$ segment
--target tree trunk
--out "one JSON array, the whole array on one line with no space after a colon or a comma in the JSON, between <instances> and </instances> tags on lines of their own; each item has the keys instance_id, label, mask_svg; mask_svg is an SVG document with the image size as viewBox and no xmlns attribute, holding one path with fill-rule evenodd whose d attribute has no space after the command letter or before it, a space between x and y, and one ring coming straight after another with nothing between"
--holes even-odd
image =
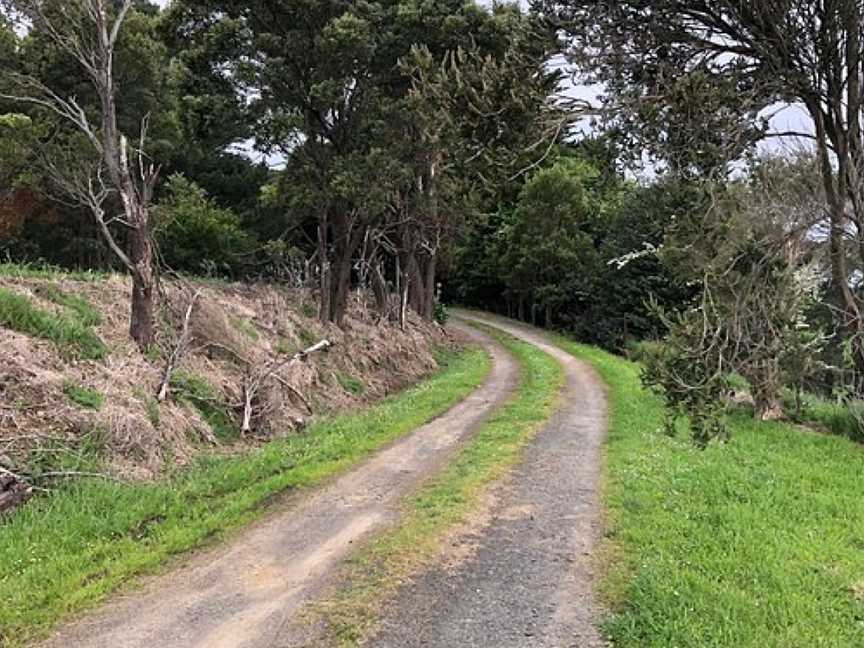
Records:
<instances>
[{"instance_id":1,"label":"tree trunk","mask_svg":"<svg viewBox=\"0 0 864 648\"><path fill-rule=\"evenodd\" d=\"M319 288L320 292L319 321L323 324L328 324L331 320L331 288L332 278L328 247L328 224L326 216L319 218L318 233L318 252L320 267Z\"/></svg>"},{"instance_id":2,"label":"tree trunk","mask_svg":"<svg viewBox=\"0 0 864 648\"><path fill-rule=\"evenodd\" d=\"M331 321L341 327L343 326L348 307L348 299L350 294L351 276L351 255L337 259L335 263L335 270L333 274L331 314Z\"/></svg>"},{"instance_id":3,"label":"tree trunk","mask_svg":"<svg viewBox=\"0 0 864 648\"><path fill-rule=\"evenodd\" d=\"M374 296L375 296L376 310L381 317L387 317L389 308L389 303L387 285L382 270L381 265L376 263L371 270L371 284Z\"/></svg>"},{"instance_id":4,"label":"tree trunk","mask_svg":"<svg viewBox=\"0 0 864 648\"><path fill-rule=\"evenodd\" d=\"M148 223L148 216L138 216L142 223L133 231L130 258L134 266L132 274L132 295L130 329L130 335L142 351L147 350L155 340L155 295L156 275L154 267L154 248Z\"/></svg>"}]
</instances>

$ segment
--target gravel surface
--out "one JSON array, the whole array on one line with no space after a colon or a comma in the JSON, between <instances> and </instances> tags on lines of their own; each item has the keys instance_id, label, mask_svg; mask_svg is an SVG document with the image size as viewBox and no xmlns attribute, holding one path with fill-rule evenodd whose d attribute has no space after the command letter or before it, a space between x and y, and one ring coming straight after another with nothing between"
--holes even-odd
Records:
<instances>
[{"instance_id":1,"label":"gravel surface","mask_svg":"<svg viewBox=\"0 0 864 648\"><path fill-rule=\"evenodd\" d=\"M351 472L298 500L294 498L221 548L205 551L188 560L186 565L149 580L137 591L118 598L98 612L60 630L45 646L85 648L261 648L294 647L304 643L296 634L297 611L325 587L340 562L362 538L396 519L400 499L441 467L476 426L509 397L516 383L518 369L512 358L485 336L472 331L469 335L485 344L493 355L493 371L483 386L444 415L383 450Z\"/></svg>"},{"instance_id":2,"label":"gravel surface","mask_svg":"<svg viewBox=\"0 0 864 648\"><path fill-rule=\"evenodd\" d=\"M434 568L406 586L386 614L381 631L372 645L381 648L409 648L418 647L467 648L471 647L590 648L604 645L597 629L598 610L593 589L593 552L601 533L599 486L606 421L605 389L591 368L554 346L535 330L502 320L482 318L486 322L538 346L555 357L566 368L567 382L560 410L527 451L525 459L495 495L490 525L462 541L477 548L461 563Z\"/></svg>"}]
</instances>

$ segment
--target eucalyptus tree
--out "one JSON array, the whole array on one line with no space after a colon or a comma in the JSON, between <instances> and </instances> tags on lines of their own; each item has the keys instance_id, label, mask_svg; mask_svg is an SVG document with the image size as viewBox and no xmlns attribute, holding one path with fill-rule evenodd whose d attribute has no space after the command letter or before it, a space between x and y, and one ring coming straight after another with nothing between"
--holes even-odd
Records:
<instances>
[{"instance_id":1,"label":"eucalyptus tree","mask_svg":"<svg viewBox=\"0 0 864 648\"><path fill-rule=\"evenodd\" d=\"M572 56L590 79L606 85L610 118L621 131L650 146L678 169L706 171L734 159L760 139L771 135L767 115L779 106L798 103L809 116L812 128L796 134L814 142L825 192L833 288L840 306L836 319L853 345L858 368L864 370L864 304L856 279L864 265L864 133L861 126L864 107L864 4L859 0L761 0L744 2L737 0L626 0L622 1L536 0L533 4L573 36Z\"/></svg>"}]
</instances>

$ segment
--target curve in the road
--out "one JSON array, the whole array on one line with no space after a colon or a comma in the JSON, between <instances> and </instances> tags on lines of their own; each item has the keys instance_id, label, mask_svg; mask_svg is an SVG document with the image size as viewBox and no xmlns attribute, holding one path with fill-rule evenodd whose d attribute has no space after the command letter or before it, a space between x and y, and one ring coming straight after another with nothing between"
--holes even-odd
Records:
<instances>
[{"instance_id":1,"label":"curve in the road","mask_svg":"<svg viewBox=\"0 0 864 648\"><path fill-rule=\"evenodd\" d=\"M517 382L518 368L513 359L486 336L473 331L468 334L485 345L494 358L490 376L477 391L439 418L413 432L321 490L316 491L291 508L272 515L242 534L227 547L202 553L178 570L150 580L140 591L118 599L96 613L60 630L45 646L87 648L228 648L257 648L298 645L291 636L297 611L323 589L337 564L367 534L396 518L399 500L438 469L474 429L509 397Z\"/></svg>"},{"instance_id":2,"label":"curve in the road","mask_svg":"<svg viewBox=\"0 0 864 648\"><path fill-rule=\"evenodd\" d=\"M603 645L597 626L598 608L594 591L594 550L601 534L600 495L603 444L606 428L605 388L591 368L555 346L538 330L500 319L462 313L464 318L493 326L534 345L560 361L568 376L561 408L528 449L524 459L494 499L497 503L489 525L470 541L477 549L457 567L441 566L421 575L400 593L395 604L385 613L379 634L372 645L382 648L591 648Z\"/></svg>"}]
</instances>

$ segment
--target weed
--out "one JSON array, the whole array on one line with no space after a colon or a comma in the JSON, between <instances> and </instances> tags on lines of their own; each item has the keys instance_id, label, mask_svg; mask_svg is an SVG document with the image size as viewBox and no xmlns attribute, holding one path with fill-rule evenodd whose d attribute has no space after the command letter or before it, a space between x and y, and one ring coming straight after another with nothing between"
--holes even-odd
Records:
<instances>
[{"instance_id":1,"label":"weed","mask_svg":"<svg viewBox=\"0 0 864 648\"><path fill-rule=\"evenodd\" d=\"M235 438L237 434L237 426L227 407L214 389L205 379L185 371L179 370L172 373L171 386L178 400L187 402L197 410L210 427L215 437L223 441Z\"/></svg>"},{"instance_id":2,"label":"weed","mask_svg":"<svg viewBox=\"0 0 864 648\"><path fill-rule=\"evenodd\" d=\"M161 424L161 414L160 403L154 398L148 398L145 402L145 407L148 419L154 429L158 429Z\"/></svg>"},{"instance_id":3,"label":"weed","mask_svg":"<svg viewBox=\"0 0 864 648\"><path fill-rule=\"evenodd\" d=\"M309 319L317 317L317 307L313 303L307 302L302 302L300 308L301 314L305 317Z\"/></svg>"},{"instance_id":4,"label":"weed","mask_svg":"<svg viewBox=\"0 0 864 648\"><path fill-rule=\"evenodd\" d=\"M358 378L342 372L336 372L337 381L344 390L354 395L362 395L365 391L366 388L364 383Z\"/></svg>"},{"instance_id":5,"label":"weed","mask_svg":"<svg viewBox=\"0 0 864 648\"><path fill-rule=\"evenodd\" d=\"M104 395L97 391L69 382L64 385L63 391L69 400L80 407L97 411L101 409L104 404L105 399Z\"/></svg>"},{"instance_id":6,"label":"weed","mask_svg":"<svg viewBox=\"0 0 864 648\"><path fill-rule=\"evenodd\" d=\"M315 333L303 327L299 327L297 331L298 337L300 341L304 348L308 348L315 344L320 340L316 339Z\"/></svg>"},{"instance_id":7,"label":"weed","mask_svg":"<svg viewBox=\"0 0 864 648\"><path fill-rule=\"evenodd\" d=\"M297 347L286 340L280 339L276 347L276 353L283 355L293 356L298 353L299 349Z\"/></svg>"},{"instance_id":8,"label":"weed","mask_svg":"<svg viewBox=\"0 0 864 648\"><path fill-rule=\"evenodd\" d=\"M107 348L91 329L77 318L53 314L37 307L26 297L4 288L0 288L0 325L24 334L54 342L63 353L88 359L98 360L107 356Z\"/></svg>"},{"instance_id":9,"label":"weed","mask_svg":"<svg viewBox=\"0 0 864 648\"><path fill-rule=\"evenodd\" d=\"M249 339L253 341L258 341L260 338L260 334L254 324L250 320L238 318L232 319L235 328Z\"/></svg>"}]
</instances>

